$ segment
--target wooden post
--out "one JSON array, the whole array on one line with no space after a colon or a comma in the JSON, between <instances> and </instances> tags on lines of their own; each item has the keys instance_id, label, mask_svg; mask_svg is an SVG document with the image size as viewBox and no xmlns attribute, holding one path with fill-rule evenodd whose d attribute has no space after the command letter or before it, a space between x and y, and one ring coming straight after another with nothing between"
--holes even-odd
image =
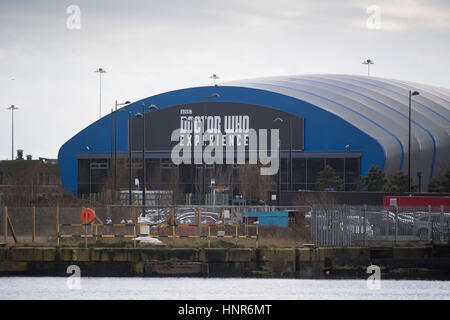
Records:
<instances>
[{"instance_id":1,"label":"wooden post","mask_svg":"<svg viewBox=\"0 0 450 320\"><path fill-rule=\"evenodd\" d=\"M208 248L210 248L210 225L208 225Z\"/></svg>"},{"instance_id":2,"label":"wooden post","mask_svg":"<svg viewBox=\"0 0 450 320\"><path fill-rule=\"evenodd\" d=\"M201 211L199 207L197 207L196 209L195 207L196 217L197 231L197 235L201 236Z\"/></svg>"},{"instance_id":3,"label":"wooden post","mask_svg":"<svg viewBox=\"0 0 450 320\"><path fill-rule=\"evenodd\" d=\"M137 236L137 230L136 228L137 220L135 212L135 208L133 207L131 208L132 212L132 215L134 223L134 229L133 227L134 236L134 240ZM136 248L137 244L136 240L133 241L134 248Z\"/></svg>"},{"instance_id":4,"label":"wooden post","mask_svg":"<svg viewBox=\"0 0 450 320\"><path fill-rule=\"evenodd\" d=\"M7 206L4 206L3 217L3 226L4 242L6 245L7 241L7 228L8 214L8 210Z\"/></svg>"},{"instance_id":5,"label":"wooden post","mask_svg":"<svg viewBox=\"0 0 450 320\"><path fill-rule=\"evenodd\" d=\"M35 209L36 209L34 205L32 208L32 243L36 242L35 241Z\"/></svg>"},{"instance_id":6,"label":"wooden post","mask_svg":"<svg viewBox=\"0 0 450 320\"><path fill-rule=\"evenodd\" d=\"M57 246L61 245L60 244L59 227L59 207L57 204L56 209L55 217L56 221L56 232Z\"/></svg>"},{"instance_id":7,"label":"wooden post","mask_svg":"<svg viewBox=\"0 0 450 320\"><path fill-rule=\"evenodd\" d=\"M259 226L257 223L256 228L256 248L258 248L258 244L259 232Z\"/></svg>"},{"instance_id":8,"label":"wooden post","mask_svg":"<svg viewBox=\"0 0 450 320\"><path fill-rule=\"evenodd\" d=\"M234 225L236 226L235 235L235 242L237 245L238 239L238 226L240 225Z\"/></svg>"},{"instance_id":9,"label":"wooden post","mask_svg":"<svg viewBox=\"0 0 450 320\"><path fill-rule=\"evenodd\" d=\"M15 243L18 243L18 240L15 232L11 221L9 217L9 215L7 219L8 225L9 227Z\"/></svg>"},{"instance_id":10,"label":"wooden post","mask_svg":"<svg viewBox=\"0 0 450 320\"><path fill-rule=\"evenodd\" d=\"M389 225L390 219L389 211L386 211L386 222L385 237L387 241L390 233Z\"/></svg>"},{"instance_id":11,"label":"wooden post","mask_svg":"<svg viewBox=\"0 0 450 320\"><path fill-rule=\"evenodd\" d=\"M175 208L172 206L171 205L170 212L170 225L173 225L171 226L175 225Z\"/></svg>"}]
</instances>

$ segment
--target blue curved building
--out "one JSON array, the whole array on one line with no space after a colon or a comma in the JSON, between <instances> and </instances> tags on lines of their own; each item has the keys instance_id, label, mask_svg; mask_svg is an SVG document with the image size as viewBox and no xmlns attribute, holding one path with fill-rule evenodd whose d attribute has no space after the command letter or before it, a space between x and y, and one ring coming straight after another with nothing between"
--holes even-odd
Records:
<instances>
[{"instance_id":1,"label":"blue curved building","mask_svg":"<svg viewBox=\"0 0 450 320\"><path fill-rule=\"evenodd\" d=\"M422 190L426 190L427 184L450 166L450 90L421 84L373 77L348 75L293 75L236 81L214 86L188 88L155 95L122 107L116 112L105 116L79 132L61 147L58 157L63 186L72 192L80 194L101 191L114 175L119 187L127 187L130 158L133 179L142 175L142 154L143 144L146 173L146 187L150 189L168 189L170 183L179 185L184 193L195 193L205 189L197 188L201 180L214 178L219 174L216 164L174 164L171 160L171 152L175 142L171 141L171 133L182 125L187 118L198 116L208 125L218 124L222 129L231 123L237 128L247 125L256 130L278 128L280 132L281 154L281 185L284 190L314 189L318 174L328 163L344 181L345 190L352 190L357 177L366 173L371 166L379 166L387 175L408 170L409 114L409 93L416 91L420 93L411 97L411 175L417 185L421 176ZM234 193L238 191L239 182L234 171L239 165L230 164L220 168L221 176L229 168L227 181ZM144 105L145 123L135 115L143 112ZM147 108L154 104L160 109L151 111Z\"/></svg>"}]
</instances>

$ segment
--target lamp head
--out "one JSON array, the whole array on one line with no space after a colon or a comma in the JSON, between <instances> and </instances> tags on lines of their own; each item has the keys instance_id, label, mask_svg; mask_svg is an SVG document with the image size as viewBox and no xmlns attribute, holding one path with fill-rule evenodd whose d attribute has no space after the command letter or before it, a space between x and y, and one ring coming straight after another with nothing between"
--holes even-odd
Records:
<instances>
[{"instance_id":1,"label":"lamp head","mask_svg":"<svg viewBox=\"0 0 450 320\"><path fill-rule=\"evenodd\" d=\"M419 95L419 92L417 91L413 91L411 94L411 96L418 95Z\"/></svg>"}]
</instances>

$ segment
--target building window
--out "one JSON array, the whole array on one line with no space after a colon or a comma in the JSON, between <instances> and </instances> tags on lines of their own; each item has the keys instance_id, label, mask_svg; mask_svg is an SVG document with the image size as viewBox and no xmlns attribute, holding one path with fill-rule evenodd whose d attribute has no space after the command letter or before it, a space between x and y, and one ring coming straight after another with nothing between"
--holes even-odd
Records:
<instances>
[{"instance_id":1,"label":"building window","mask_svg":"<svg viewBox=\"0 0 450 320\"><path fill-rule=\"evenodd\" d=\"M178 168L178 165L174 164L171 160L162 159L160 163L160 168L163 169L169 169Z\"/></svg>"},{"instance_id":2,"label":"building window","mask_svg":"<svg viewBox=\"0 0 450 320\"><path fill-rule=\"evenodd\" d=\"M104 160L105 161L101 161L101 160L99 161L92 161L90 167L92 169L108 169L108 162Z\"/></svg>"},{"instance_id":3,"label":"building window","mask_svg":"<svg viewBox=\"0 0 450 320\"><path fill-rule=\"evenodd\" d=\"M319 172L323 170L325 166L324 159L322 158L311 158L307 159L307 182L310 183L315 183L316 181L319 177Z\"/></svg>"}]
</instances>

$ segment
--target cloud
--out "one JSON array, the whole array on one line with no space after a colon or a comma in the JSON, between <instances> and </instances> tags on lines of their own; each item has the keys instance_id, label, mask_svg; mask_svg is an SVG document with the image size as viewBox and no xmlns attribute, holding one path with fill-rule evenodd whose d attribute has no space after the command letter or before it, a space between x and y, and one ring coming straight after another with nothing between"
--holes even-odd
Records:
<instances>
[{"instance_id":1,"label":"cloud","mask_svg":"<svg viewBox=\"0 0 450 320\"><path fill-rule=\"evenodd\" d=\"M186 87L212 84L209 75L216 73L221 77L221 82L246 78L290 74L319 73L366 73L361 59L369 57L377 62L370 71L375 75L446 86L448 82L446 70L450 68L447 56L449 50L448 11L449 6L446 2L394 1L367 0L362 6L360 0L327 1L271 0L188 0L136 0L125 2L117 0L102 1L72 0L0 1L0 106L15 104L22 109L17 115L16 145L37 156L55 157L61 145L77 132L98 118L98 75L93 71L101 66L109 72L103 76L102 88L103 114L109 111L115 100L137 100L154 94ZM10 156L10 118L4 109L0 115L0 160ZM366 29L367 6L378 3L382 10L382 29L374 31ZM75 3L81 7L81 30L67 30L66 25L66 7ZM425 59L428 67L412 71L410 67Z\"/></svg>"},{"instance_id":2,"label":"cloud","mask_svg":"<svg viewBox=\"0 0 450 320\"><path fill-rule=\"evenodd\" d=\"M444 32L450 30L450 7L448 1L429 1L407 0L385 0L373 2L357 3L356 6L365 11L369 6L374 5L378 6L381 11L381 29L388 31L400 32L408 30L421 30L428 29L434 31L439 31ZM366 27L361 20L353 21L353 25L358 26L362 28Z\"/></svg>"}]
</instances>

